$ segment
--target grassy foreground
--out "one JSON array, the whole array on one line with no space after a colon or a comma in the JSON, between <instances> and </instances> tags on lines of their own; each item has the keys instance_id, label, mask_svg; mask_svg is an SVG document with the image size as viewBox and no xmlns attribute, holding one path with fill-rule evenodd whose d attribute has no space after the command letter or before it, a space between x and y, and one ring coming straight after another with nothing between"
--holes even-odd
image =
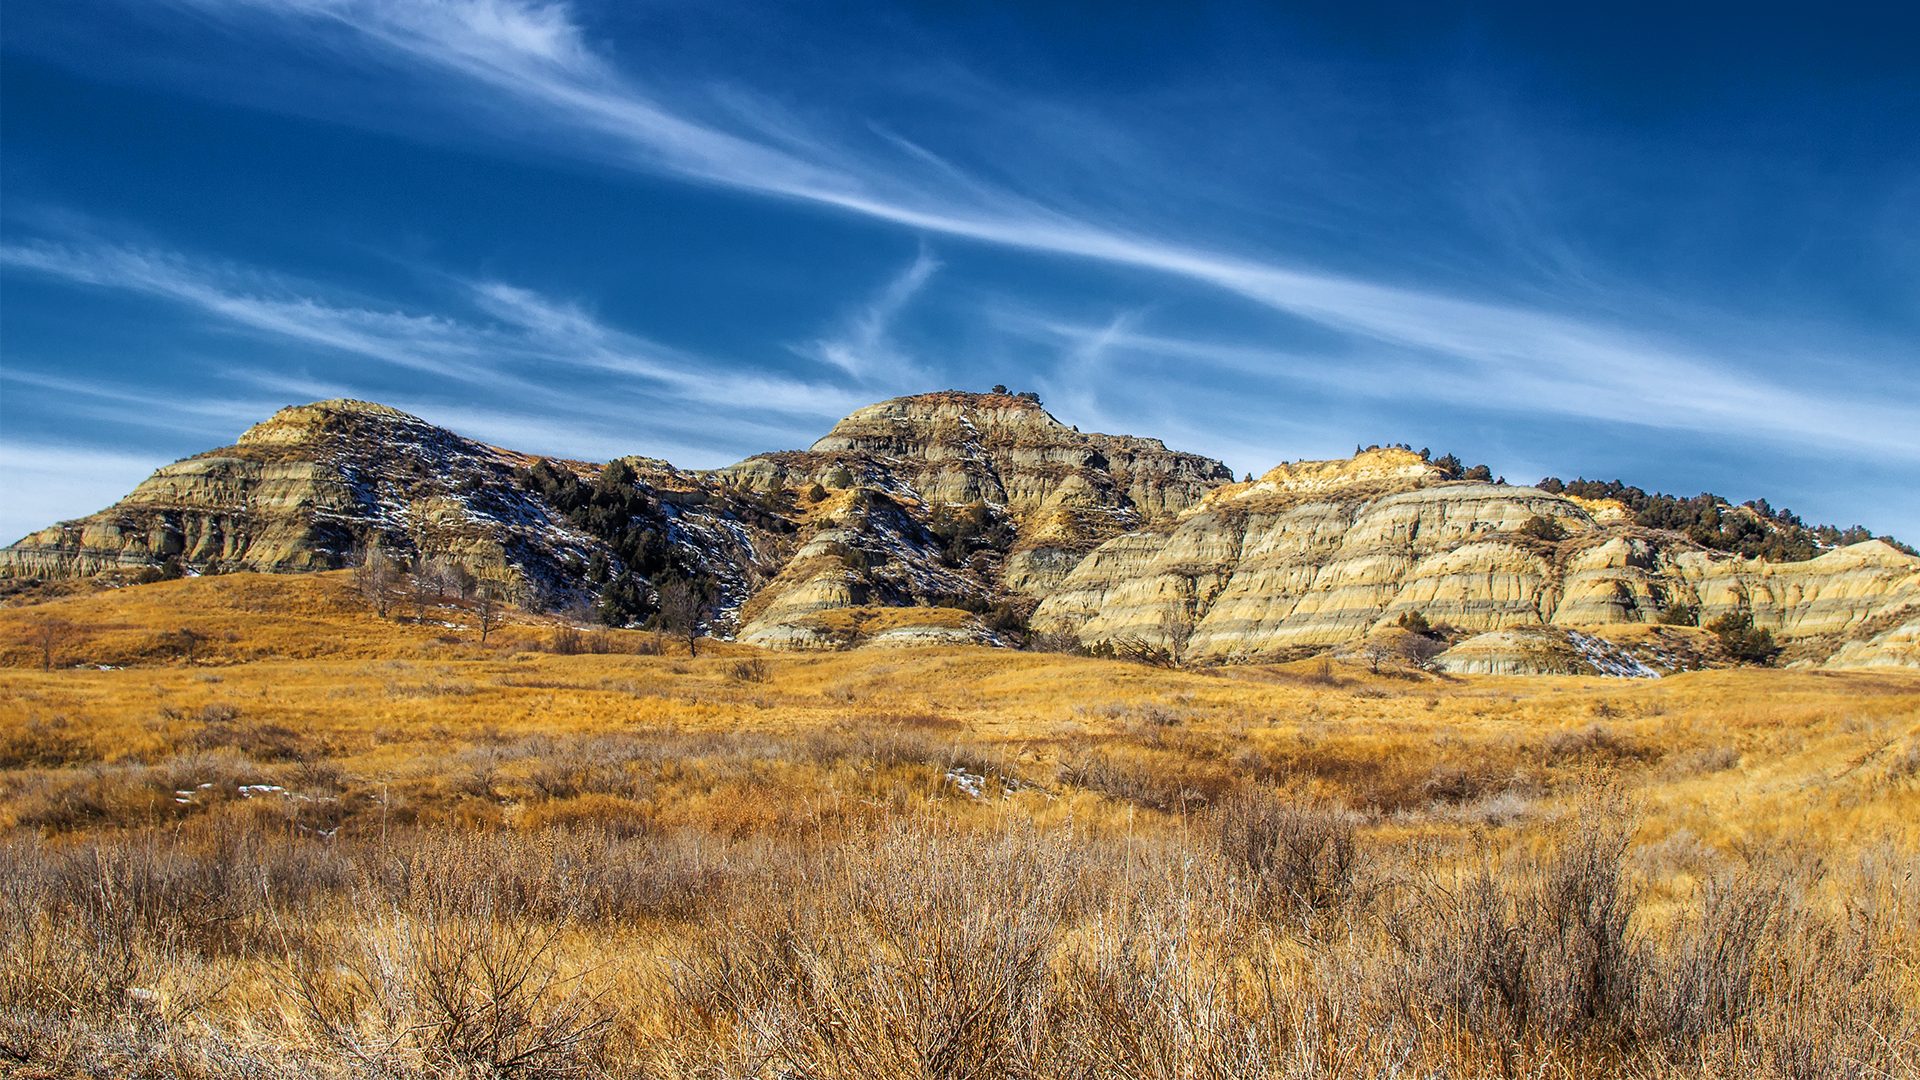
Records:
<instances>
[{"instance_id":1,"label":"grassy foreground","mask_svg":"<svg viewBox=\"0 0 1920 1080\"><path fill-rule=\"evenodd\" d=\"M480 646L467 608L449 601L375 620L337 576L233 576L102 591L1 610L0 763L0 1070L28 1076L1009 1077L1920 1076L1920 674L1725 670L1648 680L1458 678L1309 664L1178 672L1076 657L957 649L777 656L717 643L650 656L651 634L571 634L518 614Z\"/></svg>"}]
</instances>

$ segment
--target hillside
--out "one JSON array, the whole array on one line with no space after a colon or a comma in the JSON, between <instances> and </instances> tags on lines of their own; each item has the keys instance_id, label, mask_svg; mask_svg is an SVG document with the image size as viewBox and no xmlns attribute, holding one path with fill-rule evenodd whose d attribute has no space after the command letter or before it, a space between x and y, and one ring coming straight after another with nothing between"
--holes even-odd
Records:
<instances>
[{"instance_id":1,"label":"hillside","mask_svg":"<svg viewBox=\"0 0 1920 1080\"><path fill-rule=\"evenodd\" d=\"M658 617L665 598L707 633L763 646L808 649L955 643L1089 647L1186 663L1242 663L1366 649L1413 623L1422 641L1400 642L1420 661L1461 670L1674 670L1688 665L1672 643L1629 634L1626 659L1585 643L1630 628L1710 626L1755 638L1746 658L1833 666L1920 665L1920 559L1883 541L1807 529L1768 508L1684 504L1616 484L1515 487L1403 448L1367 449L1346 460L1290 462L1239 484L1221 463L1141 437L1084 433L1057 420L1030 395L945 392L900 398L855 411L807 450L766 453L716 471L685 471L645 457L598 463L550 461L474 442L384 406L337 400L284 409L225 447L162 468L112 508L37 532L0 552L0 579L130 581L182 573L301 572L343 567L377 548L418 579L494 589L523 605L628 626Z\"/></svg>"},{"instance_id":2,"label":"hillside","mask_svg":"<svg viewBox=\"0 0 1920 1080\"><path fill-rule=\"evenodd\" d=\"M1699 670L1656 681L1372 672L1357 659L1170 670L1090 657L944 646L873 652L772 652L729 642L687 649L632 630L571 634L563 619L514 609L483 643L471 602L447 597L416 622L368 612L348 572L237 574L86 591L0 613L0 640L16 647L42 625L66 627L47 664L0 670L0 1073L28 1076L524 1077L1331 1076L1805 1077L1913 1075L1920 925L1912 916L1920 807L1920 672Z\"/></svg>"}]
</instances>

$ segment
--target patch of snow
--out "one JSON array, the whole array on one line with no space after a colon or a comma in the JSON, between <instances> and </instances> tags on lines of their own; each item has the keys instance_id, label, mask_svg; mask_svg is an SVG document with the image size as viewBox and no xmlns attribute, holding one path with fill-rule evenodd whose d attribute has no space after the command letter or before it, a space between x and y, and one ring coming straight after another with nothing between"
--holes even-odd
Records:
<instances>
[{"instance_id":1,"label":"patch of snow","mask_svg":"<svg viewBox=\"0 0 1920 1080\"><path fill-rule=\"evenodd\" d=\"M986 777L968 772L963 769L951 769L946 772L946 780L958 787L973 799L984 801L984 794Z\"/></svg>"},{"instance_id":2,"label":"patch of snow","mask_svg":"<svg viewBox=\"0 0 1920 1080\"><path fill-rule=\"evenodd\" d=\"M1661 678L1660 673L1642 662L1623 649L1605 640L1571 631L1566 631L1569 642L1585 661L1604 677L1635 678Z\"/></svg>"}]
</instances>

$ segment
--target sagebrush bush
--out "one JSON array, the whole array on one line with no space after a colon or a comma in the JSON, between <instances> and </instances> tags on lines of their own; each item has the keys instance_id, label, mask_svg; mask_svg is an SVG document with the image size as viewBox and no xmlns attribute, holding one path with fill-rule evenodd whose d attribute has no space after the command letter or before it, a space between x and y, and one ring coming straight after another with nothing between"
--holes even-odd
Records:
<instances>
[{"instance_id":1,"label":"sagebrush bush","mask_svg":"<svg viewBox=\"0 0 1920 1080\"><path fill-rule=\"evenodd\" d=\"M179 830L99 838L56 850L30 838L0 845L0 1040L40 1066L91 1061L110 1074L138 1061L231 1062L274 1075L1004 1077L1409 1075L1736 1076L1903 1075L1920 1026L1909 958L1918 948L1913 856L1875 850L1850 868L1758 848L1704 881L1673 914L1652 914L1626 857L1633 820L1617 801L1590 800L1541 848L1523 845L1458 852L1365 839L1349 812L1259 789L1224 798L1197 833L1105 838L1001 815L973 826L921 810L768 843L679 828L625 838L594 827L494 833L422 828L323 842L261 815L200 818Z\"/></svg>"}]
</instances>

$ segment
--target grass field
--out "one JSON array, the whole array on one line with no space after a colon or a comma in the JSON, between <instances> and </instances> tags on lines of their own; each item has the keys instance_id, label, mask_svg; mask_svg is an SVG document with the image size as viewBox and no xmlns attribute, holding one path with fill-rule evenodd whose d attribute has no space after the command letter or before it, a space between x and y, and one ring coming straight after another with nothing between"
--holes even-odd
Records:
<instances>
[{"instance_id":1,"label":"grass field","mask_svg":"<svg viewBox=\"0 0 1920 1080\"><path fill-rule=\"evenodd\" d=\"M1920 673L1720 670L1649 680L1448 677L1316 663L1185 672L1061 655L957 648L794 655L702 641L699 656L635 631L576 634L519 612L479 644L469 605L442 600L375 619L340 576L229 576L88 592L0 610L0 1052L21 1075L996 1077L1489 1076L1920 1076Z\"/></svg>"}]
</instances>

